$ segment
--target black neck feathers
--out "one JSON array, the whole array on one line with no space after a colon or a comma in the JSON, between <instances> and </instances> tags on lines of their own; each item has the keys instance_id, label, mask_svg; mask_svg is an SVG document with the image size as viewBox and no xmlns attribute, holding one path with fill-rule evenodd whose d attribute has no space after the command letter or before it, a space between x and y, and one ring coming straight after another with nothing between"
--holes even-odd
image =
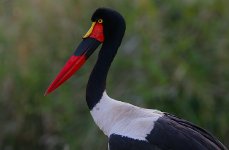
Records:
<instances>
[{"instance_id":1,"label":"black neck feathers","mask_svg":"<svg viewBox=\"0 0 229 150\"><path fill-rule=\"evenodd\" d=\"M106 88L106 81L108 72L112 62L114 58L121 43L125 30L125 22L123 18L118 12L108 9L102 8L98 8L93 15L92 20L96 18L102 18L104 21L103 25L104 29L104 35L105 39L101 49L96 63L92 71L87 85L86 94L86 98L87 104L90 110L92 110L95 105L99 102L102 96L102 95Z\"/></svg>"}]
</instances>

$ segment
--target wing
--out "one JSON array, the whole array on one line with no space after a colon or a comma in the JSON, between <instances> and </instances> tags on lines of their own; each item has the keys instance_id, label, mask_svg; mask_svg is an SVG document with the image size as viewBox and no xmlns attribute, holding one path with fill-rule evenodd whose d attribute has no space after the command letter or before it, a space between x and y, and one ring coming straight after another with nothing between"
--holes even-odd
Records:
<instances>
[{"instance_id":1,"label":"wing","mask_svg":"<svg viewBox=\"0 0 229 150\"><path fill-rule=\"evenodd\" d=\"M209 133L203 129L189 122L182 119L176 117L167 113L165 113L165 115L157 120L154 125L153 129L149 135L148 134L146 138L151 145L155 145L161 149L166 150L170 149L173 150L227 150L227 148L214 137Z\"/></svg>"}]
</instances>

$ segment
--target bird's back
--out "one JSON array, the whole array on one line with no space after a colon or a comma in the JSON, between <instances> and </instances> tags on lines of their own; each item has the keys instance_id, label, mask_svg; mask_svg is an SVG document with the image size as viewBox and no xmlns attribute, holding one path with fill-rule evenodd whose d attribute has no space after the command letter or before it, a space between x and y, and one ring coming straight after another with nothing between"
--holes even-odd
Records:
<instances>
[{"instance_id":1,"label":"bird's back","mask_svg":"<svg viewBox=\"0 0 229 150\"><path fill-rule=\"evenodd\" d=\"M96 123L104 133L108 136L109 140L109 144L110 150L227 150L227 148L222 144L214 137L209 133L203 129L189 122L166 113L157 110L141 108L133 105L115 100L111 98L104 92L104 93L99 103L92 109L91 113Z\"/></svg>"}]
</instances>

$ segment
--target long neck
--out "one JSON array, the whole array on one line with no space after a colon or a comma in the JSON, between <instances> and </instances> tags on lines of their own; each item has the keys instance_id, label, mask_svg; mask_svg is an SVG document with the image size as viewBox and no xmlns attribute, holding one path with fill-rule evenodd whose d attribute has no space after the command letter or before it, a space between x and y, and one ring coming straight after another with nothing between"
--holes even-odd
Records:
<instances>
[{"instance_id":1,"label":"long neck","mask_svg":"<svg viewBox=\"0 0 229 150\"><path fill-rule=\"evenodd\" d=\"M96 63L91 73L87 86L86 94L86 98L87 104L90 110L92 110L95 105L99 102L106 87L106 80L108 72L114 57L116 54L118 48L117 44L110 42L104 42L104 43L99 53L99 55Z\"/></svg>"}]
</instances>

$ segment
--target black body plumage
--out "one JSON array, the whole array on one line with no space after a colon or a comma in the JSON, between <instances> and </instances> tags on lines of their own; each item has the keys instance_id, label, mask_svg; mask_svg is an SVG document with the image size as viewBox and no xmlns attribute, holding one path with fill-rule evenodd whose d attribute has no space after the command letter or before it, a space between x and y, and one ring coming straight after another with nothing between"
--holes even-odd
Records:
<instances>
[{"instance_id":1,"label":"black body plumage","mask_svg":"<svg viewBox=\"0 0 229 150\"><path fill-rule=\"evenodd\" d=\"M112 134L109 139L110 150L227 150L227 148L219 141L208 132L205 130L185 120L176 117L165 112L165 115L157 120L153 129L146 137L147 141L143 141L126 137L119 135Z\"/></svg>"}]
</instances>

